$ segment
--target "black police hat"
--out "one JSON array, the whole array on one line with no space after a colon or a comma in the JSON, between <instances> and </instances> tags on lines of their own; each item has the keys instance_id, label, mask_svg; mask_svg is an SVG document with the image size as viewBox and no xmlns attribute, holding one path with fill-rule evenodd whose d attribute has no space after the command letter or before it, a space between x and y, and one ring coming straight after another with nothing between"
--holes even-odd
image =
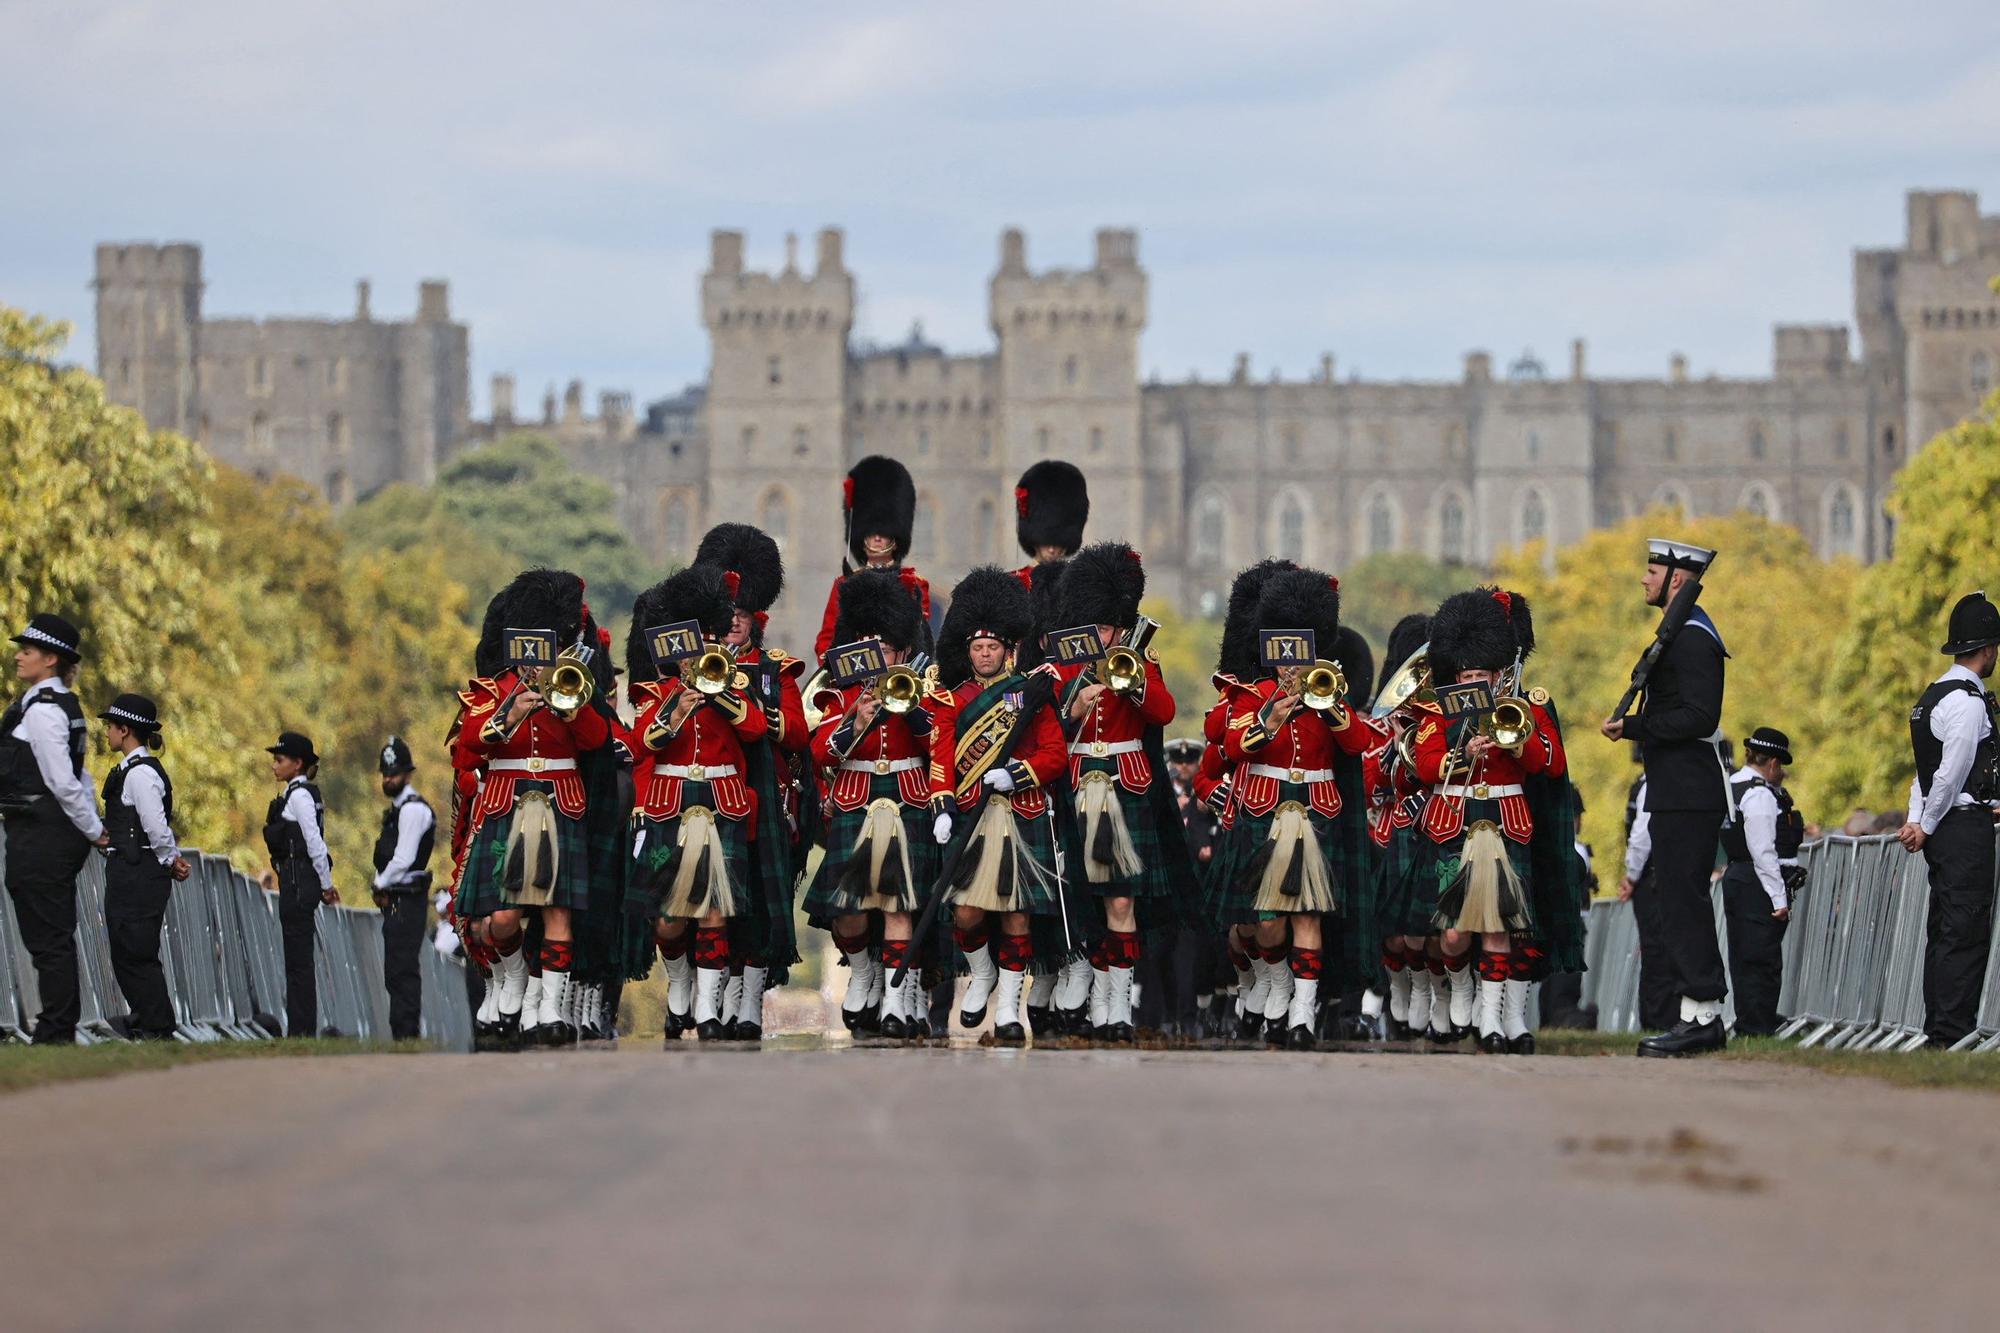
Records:
<instances>
[{"instance_id":1,"label":"black police hat","mask_svg":"<svg viewBox=\"0 0 2000 1333\"><path fill-rule=\"evenodd\" d=\"M29 623L21 632L11 637L17 643L46 650L71 663L80 660L80 636L74 624L61 616L48 613L37 613L31 616Z\"/></svg>"},{"instance_id":2,"label":"black police hat","mask_svg":"<svg viewBox=\"0 0 2000 1333\"><path fill-rule=\"evenodd\" d=\"M1178 738L1166 742L1163 748L1164 756L1168 762L1183 764L1199 762L1206 746L1202 740L1193 738Z\"/></svg>"},{"instance_id":3,"label":"black police hat","mask_svg":"<svg viewBox=\"0 0 2000 1333\"><path fill-rule=\"evenodd\" d=\"M385 776L411 773L416 768L408 745L398 736L392 735L381 750L379 758L380 773Z\"/></svg>"},{"instance_id":4,"label":"black police hat","mask_svg":"<svg viewBox=\"0 0 2000 1333\"><path fill-rule=\"evenodd\" d=\"M1758 727L1743 742L1746 758L1751 761L1760 761L1775 756L1782 764L1789 765L1793 762L1788 737L1782 732L1770 727Z\"/></svg>"},{"instance_id":5,"label":"black police hat","mask_svg":"<svg viewBox=\"0 0 2000 1333\"><path fill-rule=\"evenodd\" d=\"M280 732L277 744L266 748L268 753L297 759L310 766L319 762L319 758L309 737L301 733L290 731Z\"/></svg>"},{"instance_id":6,"label":"black police hat","mask_svg":"<svg viewBox=\"0 0 2000 1333\"><path fill-rule=\"evenodd\" d=\"M2000 643L2000 608L1989 601L1983 591L1975 591L1960 599L1951 612L1948 624L1948 641L1940 648L1944 654L1956 657L1974 652L1983 647Z\"/></svg>"},{"instance_id":7,"label":"black police hat","mask_svg":"<svg viewBox=\"0 0 2000 1333\"><path fill-rule=\"evenodd\" d=\"M154 700L133 693L119 694L107 709L97 715L100 719L125 725L142 734L158 735L161 729Z\"/></svg>"}]
</instances>

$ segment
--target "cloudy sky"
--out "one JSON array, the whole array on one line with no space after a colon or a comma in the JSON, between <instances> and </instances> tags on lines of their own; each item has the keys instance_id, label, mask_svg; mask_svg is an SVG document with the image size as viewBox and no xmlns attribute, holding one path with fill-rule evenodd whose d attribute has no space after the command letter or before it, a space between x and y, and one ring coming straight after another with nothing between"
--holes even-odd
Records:
<instances>
[{"instance_id":1,"label":"cloudy sky","mask_svg":"<svg viewBox=\"0 0 2000 1333\"><path fill-rule=\"evenodd\" d=\"M1849 320L1851 248L1898 242L1906 187L1981 189L2000 210L2000 6L1989 0L1628 4L1091 3L590 4L0 0L0 300L77 321L76 357L91 361L89 265L96 240L189 239L203 244L209 314L345 314L358 277L373 279L377 316L406 316L421 277L448 277L454 313L472 326L476 402L492 371L517 371L525 399L573 376L655 398L705 373L696 291L711 227L745 228L753 266L776 267L786 232L843 225L862 296L857 337L900 339L914 320L953 350L988 347L984 291L1004 225L1026 227L1031 265L1082 266L1098 225L1136 226L1153 293L1141 364L1165 377L1220 376L1246 350L1258 375L1306 373L1324 349L1367 377L1452 377L1469 347L1565 364L1569 338L1586 336L1597 374L1660 374L1676 349L1700 372L1765 372L1772 322Z\"/></svg>"}]
</instances>

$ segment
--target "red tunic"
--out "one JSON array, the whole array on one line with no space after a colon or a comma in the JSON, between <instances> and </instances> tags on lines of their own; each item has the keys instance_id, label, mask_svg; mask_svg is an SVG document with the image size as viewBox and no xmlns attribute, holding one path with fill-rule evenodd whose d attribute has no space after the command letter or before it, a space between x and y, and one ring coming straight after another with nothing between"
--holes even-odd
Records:
<instances>
[{"instance_id":1,"label":"red tunic","mask_svg":"<svg viewBox=\"0 0 2000 1333\"><path fill-rule=\"evenodd\" d=\"M1266 679L1250 684L1238 684L1230 690L1231 712L1226 741L1227 757L1239 763L1232 786L1232 803L1259 817L1270 813L1279 803L1281 777L1251 771L1253 766L1300 774L1321 773L1324 777L1287 779L1307 786L1312 810L1329 818L1339 814L1343 805L1332 771L1336 752L1360 756L1384 739L1379 727L1350 708L1342 711L1337 728L1331 720L1336 714L1299 708L1274 735L1266 732L1260 719L1262 708L1279 693L1276 680Z\"/></svg>"},{"instance_id":2,"label":"red tunic","mask_svg":"<svg viewBox=\"0 0 2000 1333\"><path fill-rule=\"evenodd\" d=\"M913 730L908 716L878 710L874 724L854 743L851 753L842 756L832 744L849 708L867 686L863 683L821 691L816 700L826 715L811 739L814 764L827 772L828 800L837 810L852 811L866 805L874 775L891 773L890 765L915 759L922 763L895 771L901 801L920 808L949 799L951 785L946 764L934 758L931 732L936 732L940 715L949 718L953 703L948 695L929 692L913 710L929 722L930 731ZM949 754L949 721L937 753ZM843 768L843 762L854 763L857 768Z\"/></svg>"},{"instance_id":3,"label":"red tunic","mask_svg":"<svg viewBox=\"0 0 2000 1333\"><path fill-rule=\"evenodd\" d=\"M1136 695L1118 694L1107 689L1098 695L1090 710L1071 726L1070 778L1073 785L1079 783L1083 759L1090 757L1116 758L1118 784L1131 793L1144 794L1154 778L1144 750L1134 746L1114 755L1094 753L1099 746L1127 745L1141 741L1147 728L1171 723L1177 708L1155 661L1146 661L1144 686ZM1086 663L1056 668L1065 685L1062 697L1067 701L1074 696L1070 687L1091 668Z\"/></svg>"},{"instance_id":4,"label":"red tunic","mask_svg":"<svg viewBox=\"0 0 2000 1333\"><path fill-rule=\"evenodd\" d=\"M1064 773L1067 754L1063 733L1052 703L1038 708L1027 724L1027 731L1006 767L1015 780L1010 802L1016 815L1029 820L1041 816L1047 808L1046 788ZM957 707L933 736L940 753L951 752L954 758L952 779L955 789L962 774L957 761L957 716L987 688L976 680L969 680L947 694ZM977 785L957 797L957 805L967 812L981 804L986 789Z\"/></svg>"},{"instance_id":5,"label":"red tunic","mask_svg":"<svg viewBox=\"0 0 2000 1333\"><path fill-rule=\"evenodd\" d=\"M517 678L512 668L491 679L474 679L460 697L466 708L454 754L454 764L462 768L487 768L473 819L474 828L489 817L513 810L515 782L525 779L551 782L557 807L571 818L581 818L585 811L585 795L581 777L573 766L562 771L544 773L515 769L495 771L491 765L497 760L574 759L580 754L600 748L610 739L610 727L595 707L585 707L567 722L545 706L530 714L510 736L489 741L484 733L500 702L513 688Z\"/></svg>"},{"instance_id":6,"label":"red tunic","mask_svg":"<svg viewBox=\"0 0 2000 1333\"><path fill-rule=\"evenodd\" d=\"M1493 789L1513 787L1515 791L1492 797L1499 805L1502 828L1507 837L1523 845L1532 839L1533 823L1528 801L1518 789L1525 775L1538 774L1556 777L1566 773L1566 758L1557 727L1541 705L1529 703L1536 729L1518 755L1497 748L1489 752L1476 775L1460 771L1450 777L1450 784L1471 786L1471 797L1479 800L1478 787ZM1439 717L1428 717L1418 727L1415 744L1417 780L1434 791L1423 813L1423 827L1435 842L1451 841L1463 830L1465 800L1457 796L1445 797L1439 789L1447 785L1445 769L1451 725Z\"/></svg>"},{"instance_id":7,"label":"red tunic","mask_svg":"<svg viewBox=\"0 0 2000 1333\"><path fill-rule=\"evenodd\" d=\"M826 603L821 628L815 642L815 658L823 660L831 647L835 646L834 639L838 616L840 587L848 575L842 575L833 580ZM931 614L930 593L928 583L909 566L896 566L896 571L904 584L918 598L924 620L928 624Z\"/></svg>"},{"instance_id":8,"label":"red tunic","mask_svg":"<svg viewBox=\"0 0 2000 1333\"><path fill-rule=\"evenodd\" d=\"M708 782L717 811L730 819L747 820L755 816L756 796L746 780L746 760L742 742L757 740L767 734L766 714L732 689L695 708L677 734L667 735L663 726L687 688L681 680L637 684L642 703L635 729L641 741L640 764L634 775L640 806L647 817L660 820L673 819L681 813L683 788L688 781ZM667 774L657 771L657 764L703 769L704 776ZM730 773L713 772L724 768L733 769Z\"/></svg>"},{"instance_id":9,"label":"red tunic","mask_svg":"<svg viewBox=\"0 0 2000 1333\"><path fill-rule=\"evenodd\" d=\"M804 753L809 749L811 737L805 721L800 682L806 671L806 662L779 650L767 647L762 649L745 648L736 659L739 667L758 665L767 661L776 665L779 671L777 713L765 736L780 749L792 753Z\"/></svg>"}]
</instances>

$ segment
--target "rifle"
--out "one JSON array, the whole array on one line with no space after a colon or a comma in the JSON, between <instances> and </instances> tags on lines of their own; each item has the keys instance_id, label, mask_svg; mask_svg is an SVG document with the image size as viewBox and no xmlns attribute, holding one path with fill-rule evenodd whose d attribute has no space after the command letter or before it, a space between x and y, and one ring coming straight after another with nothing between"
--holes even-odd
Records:
<instances>
[{"instance_id":1,"label":"rifle","mask_svg":"<svg viewBox=\"0 0 2000 1333\"><path fill-rule=\"evenodd\" d=\"M1021 709L1017 713L1006 736L990 752L986 770L1004 766L1027 733L1028 723L1039 709L1049 701L1052 691L1046 672L1038 670L1028 675ZM942 886L950 883L972 840L968 838L962 840L934 882L933 891L912 931L912 945L888 984L895 986L901 984L917 953L916 947L934 926L939 908L946 894Z\"/></svg>"},{"instance_id":2,"label":"rifle","mask_svg":"<svg viewBox=\"0 0 2000 1333\"><path fill-rule=\"evenodd\" d=\"M1685 625L1693 611L1701 590L1701 580L1699 576L1688 580L1673 597L1656 629L1655 634L1632 671L1630 682L1611 714L1611 720L1616 721L1626 717L1649 678L1657 663Z\"/></svg>"}]
</instances>

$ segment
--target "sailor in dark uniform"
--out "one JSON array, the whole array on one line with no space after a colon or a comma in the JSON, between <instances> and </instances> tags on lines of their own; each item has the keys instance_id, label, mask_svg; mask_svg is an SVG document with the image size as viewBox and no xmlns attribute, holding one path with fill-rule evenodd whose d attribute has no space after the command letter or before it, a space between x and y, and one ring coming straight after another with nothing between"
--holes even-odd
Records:
<instances>
[{"instance_id":1,"label":"sailor in dark uniform","mask_svg":"<svg viewBox=\"0 0 2000 1333\"><path fill-rule=\"evenodd\" d=\"M1951 612L1945 652L1955 663L1923 693L1909 718L1917 775L1911 787L1907 821L1897 836L1907 851L1923 853L1929 869L1930 891L1924 977L1925 1033L1934 1046L1949 1047L1974 1029L1992 928L1995 885L1994 804L2000 800L2000 715L1993 695L1981 683L1993 674L2000 651L2000 610L1980 591L1961 598Z\"/></svg>"},{"instance_id":2,"label":"sailor in dark uniform","mask_svg":"<svg viewBox=\"0 0 2000 1333\"><path fill-rule=\"evenodd\" d=\"M1731 777L1732 799L1738 815L1723 831L1722 841L1729 860L1722 881L1729 954L1729 973L1736 1000L1736 1032L1740 1035L1773 1035L1781 1023L1777 1007L1782 978L1782 943L1790 916L1791 892L1804 881L1798 854L1804 835L1804 822L1783 782L1792 759L1787 736L1773 728L1761 727L1744 740L1745 764Z\"/></svg>"},{"instance_id":3,"label":"sailor in dark uniform","mask_svg":"<svg viewBox=\"0 0 2000 1333\"><path fill-rule=\"evenodd\" d=\"M1658 890L1651 868L1652 839L1650 814L1645 807L1646 781L1643 769L1629 787L1625 819L1626 839L1623 876L1617 893L1621 901L1630 902L1638 935L1639 965L1638 1013L1640 1028L1662 1032L1676 1023L1681 990L1666 943ZM1643 747L1634 743L1632 757L1635 764L1643 764Z\"/></svg>"},{"instance_id":4,"label":"sailor in dark uniform","mask_svg":"<svg viewBox=\"0 0 2000 1333\"><path fill-rule=\"evenodd\" d=\"M385 987L388 994L391 1035L398 1041L420 1037L421 976L420 956L429 916L430 863L437 824L434 811L409 783L415 766L407 743L392 735L380 753L381 789L389 801L374 851L373 898L382 915Z\"/></svg>"},{"instance_id":5,"label":"sailor in dark uniform","mask_svg":"<svg viewBox=\"0 0 2000 1333\"><path fill-rule=\"evenodd\" d=\"M0 815L5 817L5 881L14 903L22 940L34 961L42 1007L31 1034L35 1044L71 1044L81 1011L76 946L76 881L93 845L108 845L83 760L86 722L71 685L80 659L80 637L75 626L59 615L36 614L14 639L16 675L28 688L0 717Z\"/></svg>"},{"instance_id":6,"label":"sailor in dark uniform","mask_svg":"<svg viewBox=\"0 0 2000 1333\"><path fill-rule=\"evenodd\" d=\"M1727 774L1716 745L1723 701L1726 649L1711 619L1698 605L1652 669L1640 710L1627 718L1607 721L1600 730L1611 739L1643 743L1654 884L1659 894L1664 941L1681 983L1679 1019L1668 1031L1640 1042L1639 1055L1660 1057L1695 1054L1724 1048L1727 1038L1720 1011L1728 987L1714 924L1710 883L1720 831L1729 809ZM1679 588L1706 570L1716 552L1676 541L1652 539L1643 586L1648 605L1666 609Z\"/></svg>"},{"instance_id":7,"label":"sailor in dark uniform","mask_svg":"<svg viewBox=\"0 0 2000 1333\"><path fill-rule=\"evenodd\" d=\"M156 754L161 734L154 701L135 694L120 694L103 714L108 742L123 756L107 776L102 790L108 836L104 907L112 972L130 1010L129 1033L134 1040L167 1040L174 1036L176 1020L160 958L161 934L172 883L188 879L192 867L180 854L171 826L173 807L172 783Z\"/></svg>"},{"instance_id":8,"label":"sailor in dark uniform","mask_svg":"<svg viewBox=\"0 0 2000 1333\"><path fill-rule=\"evenodd\" d=\"M339 902L333 886L330 856L324 840L324 804L314 780L320 760L309 737L287 730L271 748L273 778L285 785L269 805L263 833L279 888L279 914L286 980L286 1036L311 1037L318 1035L316 978L314 967L315 917L319 905Z\"/></svg>"}]
</instances>

